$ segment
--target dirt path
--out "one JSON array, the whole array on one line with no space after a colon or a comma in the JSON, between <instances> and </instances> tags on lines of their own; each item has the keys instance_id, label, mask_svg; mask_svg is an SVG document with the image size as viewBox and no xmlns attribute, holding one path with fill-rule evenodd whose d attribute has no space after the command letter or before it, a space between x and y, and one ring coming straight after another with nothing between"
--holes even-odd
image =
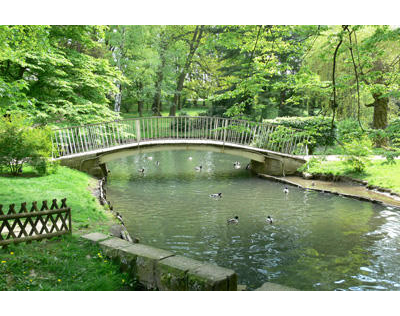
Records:
<instances>
[{"instance_id":1,"label":"dirt path","mask_svg":"<svg viewBox=\"0 0 400 316\"><path fill-rule=\"evenodd\" d=\"M349 181L341 181L337 182L318 180L309 180L296 176L276 177L263 174L259 174L259 176L268 179L297 186L303 188L323 192L329 192L335 194L362 200L398 207L400 207L400 198L390 194L367 189L364 185Z\"/></svg>"}]
</instances>

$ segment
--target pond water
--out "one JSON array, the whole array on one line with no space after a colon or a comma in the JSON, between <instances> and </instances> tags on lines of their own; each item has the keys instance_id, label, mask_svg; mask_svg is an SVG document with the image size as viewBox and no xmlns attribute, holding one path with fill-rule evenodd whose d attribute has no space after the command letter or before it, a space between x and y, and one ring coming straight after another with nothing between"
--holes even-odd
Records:
<instances>
[{"instance_id":1,"label":"pond water","mask_svg":"<svg viewBox=\"0 0 400 316\"><path fill-rule=\"evenodd\" d=\"M107 196L116 210L120 212L130 233L140 238L141 243L169 250L181 255L233 269L238 273L238 284L246 284L249 289L255 289L267 281L305 290L400 290L400 213L398 209L323 193L305 190L290 186L288 195L283 192L284 185L256 177L245 168L249 160L225 154L196 151L164 151L147 154L134 155L111 162L107 165L111 171L107 186ZM235 216L239 217L239 224L228 225L226 220ZM222 192L222 199L210 198L210 194ZM241 161L241 169L233 169L234 161ZM273 224L266 221L267 215L273 218ZM195 166L203 165L202 171L196 171ZM144 173L137 172L144 167Z\"/></svg>"}]
</instances>

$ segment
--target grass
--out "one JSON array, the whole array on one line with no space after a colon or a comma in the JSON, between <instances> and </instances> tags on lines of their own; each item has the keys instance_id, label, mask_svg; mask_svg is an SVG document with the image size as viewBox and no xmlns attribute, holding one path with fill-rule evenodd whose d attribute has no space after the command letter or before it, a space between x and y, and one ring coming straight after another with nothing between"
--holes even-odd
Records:
<instances>
[{"instance_id":1,"label":"grass","mask_svg":"<svg viewBox=\"0 0 400 316\"><path fill-rule=\"evenodd\" d=\"M88 175L79 171L60 166L56 173L41 177L34 175L29 168L24 168L24 173L22 176L14 177L9 176L5 177L0 177L0 203L4 205L15 203L17 207L21 202L27 202L27 207L31 206L32 201L38 201L38 205L41 205L41 201L46 200L51 204L52 199L56 198L59 202L63 197L67 197L67 205L71 207L72 221L73 226L79 230L84 228L88 225L92 227L107 221L111 221L111 216L106 214L93 195L91 194L90 189L96 187L96 180L92 178Z\"/></svg>"},{"instance_id":2,"label":"grass","mask_svg":"<svg viewBox=\"0 0 400 316\"><path fill-rule=\"evenodd\" d=\"M0 250L0 290L71 290L75 291L92 290L100 290L104 291L115 290L127 290L136 288L136 282L130 279L128 275L119 271L119 266L105 258L103 256L98 246L86 241L81 240L78 236L73 235L71 236L65 236L61 239L45 240L39 243L13 245L5 249Z\"/></svg>"},{"instance_id":3,"label":"grass","mask_svg":"<svg viewBox=\"0 0 400 316\"><path fill-rule=\"evenodd\" d=\"M114 223L111 213L106 213L104 209L97 201L90 191L96 184L96 180L84 173L64 167L59 167L56 173L41 177L35 176L31 170L24 168L24 174L18 177L0 176L0 203L4 205L2 210L8 210L8 204L15 203L18 211L19 204L26 201L28 208L34 200L40 205L42 200L47 200L67 198L67 205L71 208L73 235L36 242L28 244L22 243L0 250L0 290L112 290L131 289L136 287L136 283L125 274L120 272L118 265L103 258L99 248L79 238L79 235L94 231L107 232L110 225Z\"/></svg>"},{"instance_id":4,"label":"grass","mask_svg":"<svg viewBox=\"0 0 400 316\"><path fill-rule=\"evenodd\" d=\"M183 112L187 114L189 116L198 116L198 114L204 112L208 110L208 107L200 107L196 108L184 108L180 110L177 110L176 115L178 116ZM139 114L136 110L136 112L124 113L121 112L121 116L125 119L132 118L139 118ZM145 111L147 110L143 111L143 117L149 117L153 115L151 110L147 111ZM169 108L164 109L161 113L162 116L169 116Z\"/></svg>"},{"instance_id":5,"label":"grass","mask_svg":"<svg viewBox=\"0 0 400 316\"><path fill-rule=\"evenodd\" d=\"M400 170L399 161L392 165L384 164L382 163L386 160L373 160L368 163L363 173L354 172L349 166L342 161L322 161L322 163L310 167L307 171L311 173L319 173L337 175L346 175L358 179L368 181L368 183L372 185L390 189L400 194Z\"/></svg>"}]
</instances>

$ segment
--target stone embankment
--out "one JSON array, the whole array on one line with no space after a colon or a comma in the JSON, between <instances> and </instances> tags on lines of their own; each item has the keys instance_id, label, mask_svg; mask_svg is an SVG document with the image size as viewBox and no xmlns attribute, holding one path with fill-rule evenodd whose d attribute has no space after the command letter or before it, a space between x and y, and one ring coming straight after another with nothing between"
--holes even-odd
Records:
<instances>
[{"instance_id":1,"label":"stone embankment","mask_svg":"<svg viewBox=\"0 0 400 316\"><path fill-rule=\"evenodd\" d=\"M134 244L116 237L112 237L99 233L91 233L81 237L99 245L106 256L120 262L121 269L136 277L140 283L149 289L170 290L176 290L183 291L187 290L230 291L237 291L237 274L232 270L180 256L168 251L141 244Z\"/></svg>"}]
</instances>

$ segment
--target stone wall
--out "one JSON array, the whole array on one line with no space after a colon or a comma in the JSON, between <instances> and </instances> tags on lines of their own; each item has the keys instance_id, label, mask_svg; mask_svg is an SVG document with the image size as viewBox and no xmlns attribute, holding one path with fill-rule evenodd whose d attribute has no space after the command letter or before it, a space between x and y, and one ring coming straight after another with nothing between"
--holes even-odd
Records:
<instances>
[{"instance_id":1,"label":"stone wall","mask_svg":"<svg viewBox=\"0 0 400 316\"><path fill-rule=\"evenodd\" d=\"M122 270L127 272L137 278L139 282L149 289L188 291L199 291L203 290L214 291L237 291L237 276L234 271L211 264L203 263L199 261L173 254L172 252L141 244L133 244L129 242L115 237L111 237L100 233L92 233L81 237L94 243L98 243L105 255L119 262Z\"/></svg>"}]
</instances>

